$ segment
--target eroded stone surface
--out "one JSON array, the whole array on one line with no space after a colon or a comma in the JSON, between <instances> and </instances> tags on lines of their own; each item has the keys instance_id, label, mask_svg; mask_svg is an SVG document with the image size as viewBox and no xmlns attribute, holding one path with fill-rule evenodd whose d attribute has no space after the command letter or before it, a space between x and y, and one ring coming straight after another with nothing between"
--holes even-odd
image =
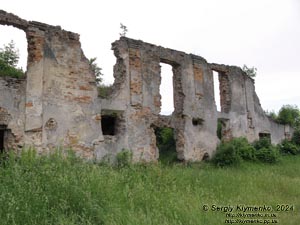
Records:
<instances>
[{"instance_id":1,"label":"eroded stone surface","mask_svg":"<svg viewBox=\"0 0 300 225\"><path fill-rule=\"evenodd\" d=\"M41 152L51 151L54 147L70 147L80 156L90 159L114 158L116 154L124 149L132 150L135 161L156 161L159 157L154 130L155 127L170 127L174 129L178 159L189 161L199 161L212 155L220 141L216 135L218 118L222 121L224 139L241 136L245 136L251 141L258 139L260 133L271 133L272 143L278 143L293 131L275 123L264 114L255 91L254 82L239 67L214 64L210 64L202 57L123 37L113 43L112 48L117 59L114 69L115 82L110 95L104 99L98 98L96 83L88 61L82 52L78 34L63 30L59 27L25 20L4 11L0 11L0 24L14 26L23 30L26 34L28 45L28 60L26 80L21 80L0 77L0 125L6 129L7 135L5 142L7 147L19 148L23 146L34 146ZM160 116L161 99L159 88L161 81L161 62L171 65L173 69L174 112L169 116ZM214 95L213 70L219 73L221 97L221 112L217 112ZM109 128L108 132L104 134L103 130Z\"/></svg>"}]
</instances>

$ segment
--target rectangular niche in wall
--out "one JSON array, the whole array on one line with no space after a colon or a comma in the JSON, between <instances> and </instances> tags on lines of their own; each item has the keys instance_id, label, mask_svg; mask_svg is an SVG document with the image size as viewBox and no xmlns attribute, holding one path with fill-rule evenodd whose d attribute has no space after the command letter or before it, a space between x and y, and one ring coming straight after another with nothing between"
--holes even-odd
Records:
<instances>
[{"instance_id":1,"label":"rectangular niche in wall","mask_svg":"<svg viewBox=\"0 0 300 225\"><path fill-rule=\"evenodd\" d=\"M121 128L122 122L121 124L122 118L122 111L108 110L102 110L101 115L101 120L102 134L105 135L114 136L118 134L122 127Z\"/></svg>"},{"instance_id":2,"label":"rectangular niche in wall","mask_svg":"<svg viewBox=\"0 0 300 225\"><path fill-rule=\"evenodd\" d=\"M116 124L116 116L114 115L104 115L101 117L101 121L102 131L103 135L109 135L114 136L115 134L116 126L115 128Z\"/></svg>"},{"instance_id":3,"label":"rectangular niche in wall","mask_svg":"<svg viewBox=\"0 0 300 225\"><path fill-rule=\"evenodd\" d=\"M267 132L263 132L259 133L259 139L261 139L265 138L271 140L271 134Z\"/></svg>"}]
</instances>

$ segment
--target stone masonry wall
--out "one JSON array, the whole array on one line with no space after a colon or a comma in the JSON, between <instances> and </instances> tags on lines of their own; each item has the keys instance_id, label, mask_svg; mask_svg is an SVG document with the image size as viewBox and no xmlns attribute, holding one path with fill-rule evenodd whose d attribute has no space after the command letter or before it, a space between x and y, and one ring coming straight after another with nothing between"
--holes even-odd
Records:
<instances>
[{"instance_id":1,"label":"stone masonry wall","mask_svg":"<svg viewBox=\"0 0 300 225\"><path fill-rule=\"evenodd\" d=\"M18 148L25 146L34 146L40 152L48 152L57 147L71 148L79 155L88 159L103 159L114 160L116 154L124 149L132 150L134 161L156 161L159 157L159 152L156 146L155 127L169 127L174 129L177 155L180 160L191 161L198 161L213 154L219 142L216 132L218 119L222 120L224 140L244 135L251 141L258 139L261 133L270 133L273 143L277 143L289 135L289 129L270 120L264 114L255 91L253 80L237 67L209 63L202 57L123 37L113 43L112 48L116 57L114 72L115 82L109 96L99 99L94 75L87 60L82 51L78 34L63 30L59 27L31 21L24 20L12 14L0 10L0 24L13 26L22 30L26 33L28 45L28 63L25 81L8 78L0 78L0 125L10 132L5 141L6 146ZM161 98L159 90L161 82L161 63L171 64L173 72L174 112L169 116L160 116ZM217 112L214 95L213 71L217 71L219 75L221 96L221 112Z\"/></svg>"}]
</instances>

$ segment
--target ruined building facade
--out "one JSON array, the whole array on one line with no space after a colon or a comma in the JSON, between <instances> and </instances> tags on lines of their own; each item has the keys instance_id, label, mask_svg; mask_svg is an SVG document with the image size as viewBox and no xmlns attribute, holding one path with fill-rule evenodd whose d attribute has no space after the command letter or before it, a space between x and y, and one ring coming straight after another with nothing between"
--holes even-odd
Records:
<instances>
[{"instance_id":1,"label":"ruined building facade","mask_svg":"<svg viewBox=\"0 0 300 225\"><path fill-rule=\"evenodd\" d=\"M111 94L106 98L98 97L95 77L81 48L78 34L63 30L59 27L25 20L4 11L0 11L0 24L13 26L22 30L26 33L28 45L28 60L26 78L18 79L0 76L0 141L5 149L21 149L25 146L34 146L39 152L47 152L57 147L70 147L79 155L85 158L98 160L115 155L123 149L132 150L134 161L156 161L159 157L154 130L157 127L169 127L174 129L177 153L179 159L190 161L202 160L204 156L212 155L220 141L216 135L218 119L222 124L223 138L228 139L245 135L250 142L269 134L273 143L278 143L289 135L289 129L274 122L264 114L255 91L254 82L238 67L209 63L202 57L170 49L123 37L113 43L112 48L117 60L114 70L115 80ZM161 62L171 65L173 69L174 111L171 116L160 116L161 98L159 90L161 80ZM214 95L213 70L219 73L221 100L221 112L217 112Z\"/></svg>"}]
</instances>

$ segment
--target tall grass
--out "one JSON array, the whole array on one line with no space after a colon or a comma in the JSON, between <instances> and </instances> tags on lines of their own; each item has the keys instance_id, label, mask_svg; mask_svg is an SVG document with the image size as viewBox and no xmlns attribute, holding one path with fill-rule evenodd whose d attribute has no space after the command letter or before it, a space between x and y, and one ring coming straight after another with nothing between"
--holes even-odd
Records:
<instances>
[{"instance_id":1,"label":"tall grass","mask_svg":"<svg viewBox=\"0 0 300 225\"><path fill-rule=\"evenodd\" d=\"M300 156L286 156L276 165L267 165L256 163L244 163L238 168L217 168L209 164L203 164L163 166L159 164L141 165L134 165L116 168L110 166L84 162L71 155L64 156L59 153L48 156L37 157L34 151L28 151L23 153L21 157L10 156L8 160L2 162L0 169L0 224L4 225L23 224L21 225L48 224L127 224L131 225L154 224L174 225L179 224L200 224L207 225L224 224L225 218L224 214L209 211L205 213L202 209L203 204L234 205L238 204L253 205L271 205L275 208L275 204L294 204L296 212L279 213L280 224L297 224L300 220Z\"/></svg>"}]
</instances>

